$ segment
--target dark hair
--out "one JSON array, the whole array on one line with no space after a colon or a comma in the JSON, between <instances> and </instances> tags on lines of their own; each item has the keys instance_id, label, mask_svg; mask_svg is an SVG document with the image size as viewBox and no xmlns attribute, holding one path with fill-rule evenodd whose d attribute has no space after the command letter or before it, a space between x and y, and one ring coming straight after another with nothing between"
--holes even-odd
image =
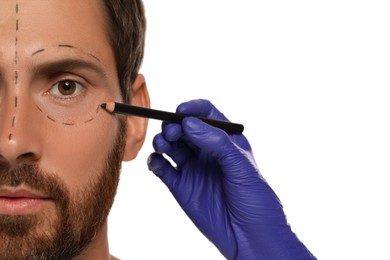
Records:
<instances>
[{"instance_id":1,"label":"dark hair","mask_svg":"<svg viewBox=\"0 0 390 260\"><path fill-rule=\"evenodd\" d=\"M125 102L130 102L131 98L130 87L135 80L141 66L144 54L145 37L146 27L146 21L144 8L142 0L102 0L103 3L106 10L108 22L108 36L115 55L119 81L123 98Z\"/></svg>"}]
</instances>

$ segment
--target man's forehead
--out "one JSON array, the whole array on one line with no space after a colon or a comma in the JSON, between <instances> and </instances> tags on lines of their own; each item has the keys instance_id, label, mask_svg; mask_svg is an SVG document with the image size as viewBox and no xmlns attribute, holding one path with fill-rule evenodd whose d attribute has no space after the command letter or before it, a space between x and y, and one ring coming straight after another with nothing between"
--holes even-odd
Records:
<instances>
[{"instance_id":1,"label":"man's forehead","mask_svg":"<svg viewBox=\"0 0 390 260\"><path fill-rule=\"evenodd\" d=\"M64 1L58 0L31 0L11 1L1 0L0 5L0 57L4 57L3 62L12 60L35 59L42 57L48 57L49 54L57 53L78 53L100 62L113 59L113 53L109 41L106 27L104 9L100 1L92 0L82 0L84 1L68 0Z\"/></svg>"},{"instance_id":2,"label":"man's forehead","mask_svg":"<svg viewBox=\"0 0 390 260\"><path fill-rule=\"evenodd\" d=\"M0 23L2 35L1 38L7 37L8 39L17 34L20 41L24 40L31 42L32 40L36 41L57 43L65 40L70 44L75 45L75 41L79 42L79 45L84 43L91 45L90 41L106 35L104 9L99 1L89 0L78 1L72 0L61 1L59 0L52 0L48 1L40 0L5 1L0 1Z\"/></svg>"}]
</instances>

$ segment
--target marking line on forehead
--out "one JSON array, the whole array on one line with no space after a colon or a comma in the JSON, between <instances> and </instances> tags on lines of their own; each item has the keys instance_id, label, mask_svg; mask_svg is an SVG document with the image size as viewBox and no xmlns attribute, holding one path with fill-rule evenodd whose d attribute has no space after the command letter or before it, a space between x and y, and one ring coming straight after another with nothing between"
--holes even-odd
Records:
<instances>
[{"instance_id":1,"label":"marking line on forehead","mask_svg":"<svg viewBox=\"0 0 390 260\"><path fill-rule=\"evenodd\" d=\"M15 77L14 75L15 82L14 80L16 86L17 84L18 86L18 82L19 76L18 71L15 71Z\"/></svg>"},{"instance_id":2,"label":"marking line on forehead","mask_svg":"<svg viewBox=\"0 0 390 260\"><path fill-rule=\"evenodd\" d=\"M14 62L16 66L18 62L18 55L17 48L18 38L16 35L15 40L15 47Z\"/></svg>"},{"instance_id":3,"label":"marking line on forehead","mask_svg":"<svg viewBox=\"0 0 390 260\"><path fill-rule=\"evenodd\" d=\"M75 46L67 44L59 44L58 47L63 48L67 48L76 49L87 54L95 59L100 62L101 62L99 58L93 54L89 52L84 51L75 47Z\"/></svg>"},{"instance_id":4,"label":"marking line on forehead","mask_svg":"<svg viewBox=\"0 0 390 260\"><path fill-rule=\"evenodd\" d=\"M17 2L15 5L15 16L16 14L15 23L15 33L14 52L14 63L15 67L14 74L14 79L15 87L18 87L19 83L18 78L19 80L19 76L17 68L18 64L18 45L17 47L18 41L19 21L18 15L19 9L19 5ZM12 129L15 128L16 117L15 113L12 118L11 127ZM12 130L8 138L10 142L12 140L13 132L12 134ZM15 111L17 108L17 94L15 97Z\"/></svg>"},{"instance_id":5,"label":"marking line on forehead","mask_svg":"<svg viewBox=\"0 0 390 260\"><path fill-rule=\"evenodd\" d=\"M91 53L87 53L88 55L92 57L100 63L101 63L101 60L93 54Z\"/></svg>"},{"instance_id":6,"label":"marking line on forehead","mask_svg":"<svg viewBox=\"0 0 390 260\"><path fill-rule=\"evenodd\" d=\"M34 56L39 53L45 51L45 49L43 48L38 50L34 52L33 52L31 56Z\"/></svg>"},{"instance_id":7,"label":"marking line on forehead","mask_svg":"<svg viewBox=\"0 0 390 260\"><path fill-rule=\"evenodd\" d=\"M67 44L59 44L58 47L69 48L76 48L74 46Z\"/></svg>"},{"instance_id":8,"label":"marking line on forehead","mask_svg":"<svg viewBox=\"0 0 390 260\"><path fill-rule=\"evenodd\" d=\"M73 123L64 122L62 123L63 125L72 126L76 124L74 123Z\"/></svg>"},{"instance_id":9,"label":"marking line on forehead","mask_svg":"<svg viewBox=\"0 0 390 260\"><path fill-rule=\"evenodd\" d=\"M63 48L75 49L91 57L100 63L101 63L101 60L95 55L91 53L78 48L72 45L68 44L60 44L56 47ZM33 56L34 56L45 51L47 49L43 48L42 48L35 51L30 55Z\"/></svg>"}]
</instances>

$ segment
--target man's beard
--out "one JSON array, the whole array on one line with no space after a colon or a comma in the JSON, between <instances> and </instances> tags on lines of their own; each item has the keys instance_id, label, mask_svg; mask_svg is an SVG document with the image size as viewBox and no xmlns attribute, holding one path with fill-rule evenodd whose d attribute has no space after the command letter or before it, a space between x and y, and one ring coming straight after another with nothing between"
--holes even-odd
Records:
<instances>
[{"instance_id":1,"label":"man's beard","mask_svg":"<svg viewBox=\"0 0 390 260\"><path fill-rule=\"evenodd\" d=\"M106 221L116 193L125 143L126 124L120 119L120 129L115 143L103 167L102 171L91 178L88 187L81 187L77 193L71 195L63 182L53 174L40 171L37 165L32 163L22 165L16 169L12 169L8 166L0 164L0 186L7 186L16 187L22 184L41 192L50 197L55 204L55 214L42 213L31 215L0 215L0 259L69 259L80 254L94 238Z\"/></svg>"}]
</instances>

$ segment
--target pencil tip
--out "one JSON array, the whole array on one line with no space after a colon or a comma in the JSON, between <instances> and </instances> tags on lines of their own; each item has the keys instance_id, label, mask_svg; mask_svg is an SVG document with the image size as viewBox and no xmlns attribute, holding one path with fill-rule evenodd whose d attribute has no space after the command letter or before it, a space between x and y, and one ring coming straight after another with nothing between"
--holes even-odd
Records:
<instances>
[{"instance_id":1,"label":"pencil tip","mask_svg":"<svg viewBox=\"0 0 390 260\"><path fill-rule=\"evenodd\" d=\"M108 103L103 103L99 106L107 111L112 113L115 109L115 104L117 103L113 102L106 102Z\"/></svg>"}]
</instances>

